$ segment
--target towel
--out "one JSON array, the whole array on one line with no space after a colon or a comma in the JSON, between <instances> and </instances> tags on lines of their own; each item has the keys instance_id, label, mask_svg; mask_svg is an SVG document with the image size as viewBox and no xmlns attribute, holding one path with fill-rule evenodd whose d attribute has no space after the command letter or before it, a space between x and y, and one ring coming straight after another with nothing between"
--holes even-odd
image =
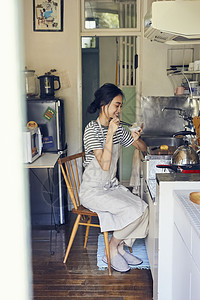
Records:
<instances>
[{"instance_id":1,"label":"towel","mask_svg":"<svg viewBox=\"0 0 200 300\"><path fill-rule=\"evenodd\" d=\"M140 177L141 163L140 150L136 149L134 151L132 165L132 172L130 180L130 186L134 187L133 188L132 193L137 194L135 195L140 195Z\"/></svg>"}]
</instances>

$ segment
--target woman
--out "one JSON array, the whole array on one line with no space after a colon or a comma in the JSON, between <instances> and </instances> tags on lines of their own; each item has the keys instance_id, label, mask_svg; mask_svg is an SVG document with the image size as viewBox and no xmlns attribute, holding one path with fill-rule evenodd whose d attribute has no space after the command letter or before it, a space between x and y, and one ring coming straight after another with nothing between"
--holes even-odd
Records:
<instances>
[{"instance_id":1,"label":"woman","mask_svg":"<svg viewBox=\"0 0 200 300\"><path fill-rule=\"evenodd\" d=\"M98 119L90 122L86 127L84 134L85 162L85 170L83 174L83 179L80 190L80 200L82 205L98 214L100 223L101 231L114 231L110 243L110 247L111 265L113 269L124 273L130 269L129 265L134 265L141 264L142 260L132 255L124 250L123 245L132 246L136 238L143 238L147 235L148 229L148 211L147 204L137 196L133 195L128 189L118 183L116 176L117 163L119 156L119 145L127 147L131 145L142 151L146 151L146 144L139 138L142 130L131 133L124 128L120 123L119 115L121 111L123 102L123 93L118 87L110 83L106 83L95 92L95 99L88 108L88 113L93 113L100 110ZM106 254L102 261L107 262Z\"/></svg>"}]
</instances>

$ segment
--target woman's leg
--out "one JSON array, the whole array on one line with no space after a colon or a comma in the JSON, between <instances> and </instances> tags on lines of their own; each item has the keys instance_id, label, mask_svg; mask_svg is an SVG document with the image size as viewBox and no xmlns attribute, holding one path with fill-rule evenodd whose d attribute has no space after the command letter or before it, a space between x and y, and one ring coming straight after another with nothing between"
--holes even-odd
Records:
<instances>
[{"instance_id":1,"label":"woman's leg","mask_svg":"<svg viewBox=\"0 0 200 300\"><path fill-rule=\"evenodd\" d=\"M132 247L133 244L136 238L145 238L148 233L148 208L146 208L146 209L142 216L127 226L119 230L115 231L114 231L113 235L115 239L123 241L121 240L123 240L127 246ZM119 248L120 249L122 249L123 248L123 244L121 244Z\"/></svg>"},{"instance_id":2,"label":"woman's leg","mask_svg":"<svg viewBox=\"0 0 200 300\"><path fill-rule=\"evenodd\" d=\"M113 235L110 241L109 248L110 246L110 253L111 259L118 254L118 247L122 240L118 239L116 239Z\"/></svg>"}]
</instances>

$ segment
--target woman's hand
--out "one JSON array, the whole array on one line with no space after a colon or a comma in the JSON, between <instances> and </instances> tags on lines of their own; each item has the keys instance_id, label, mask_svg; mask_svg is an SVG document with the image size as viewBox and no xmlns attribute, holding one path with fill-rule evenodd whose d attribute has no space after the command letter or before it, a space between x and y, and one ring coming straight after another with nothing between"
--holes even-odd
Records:
<instances>
[{"instance_id":1,"label":"woman's hand","mask_svg":"<svg viewBox=\"0 0 200 300\"><path fill-rule=\"evenodd\" d=\"M115 117L116 118L112 118L109 124L108 132L113 135L114 135L114 134L117 130L119 126L120 122L119 118Z\"/></svg>"},{"instance_id":2,"label":"woman's hand","mask_svg":"<svg viewBox=\"0 0 200 300\"><path fill-rule=\"evenodd\" d=\"M144 125L143 123L139 130L135 130L134 132L131 132L132 136L135 142L136 141L140 138L140 136L143 131Z\"/></svg>"},{"instance_id":3,"label":"woman's hand","mask_svg":"<svg viewBox=\"0 0 200 300\"><path fill-rule=\"evenodd\" d=\"M132 136L134 140L132 145L137 148L137 149L142 151L145 152L147 151L147 146L145 142L141 139L140 138L141 133L143 132L144 125L143 123L139 131L137 131L131 132Z\"/></svg>"}]
</instances>

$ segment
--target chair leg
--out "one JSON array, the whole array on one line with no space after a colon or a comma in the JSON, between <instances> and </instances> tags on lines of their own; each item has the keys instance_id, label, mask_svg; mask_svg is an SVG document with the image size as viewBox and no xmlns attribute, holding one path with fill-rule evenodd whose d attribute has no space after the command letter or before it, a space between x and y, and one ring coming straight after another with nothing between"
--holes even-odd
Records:
<instances>
[{"instance_id":1,"label":"chair leg","mask_svg":"<svg viewBox=\"0 0 200 300\"><path fill-rule=\"evenodd\" d=\"M63 263L66 263L68 256L74 240L78 227L81 216L82 215L78 215L74 224L72 232L70 238L67 248L64 259Z\"/></svg>"},{"instance_id":2,"label":"chair leg","mask_svg":"<svg viewBox=\"0 0 200 300\"><path fill-rule=\"evenodd\" d=\"M87 245L87 243L89 232L90 226L88 225L86 228L85 238L84 247L85 249ZM91 224L91 218L90 216L87 222L87 224Z\"/></svg>"},{"instance_id":3,"label":"chair leg","mask_svg":"<svg viewBox=\"0 0 200 300\"><path fill-rule=\"evenodd\" d=\"M105 247L107 259L108 265L108 274L111 275L111 260L110 256L109 241L108 232L103 232L104 236Z\"/></svg>"}]
</instances>

